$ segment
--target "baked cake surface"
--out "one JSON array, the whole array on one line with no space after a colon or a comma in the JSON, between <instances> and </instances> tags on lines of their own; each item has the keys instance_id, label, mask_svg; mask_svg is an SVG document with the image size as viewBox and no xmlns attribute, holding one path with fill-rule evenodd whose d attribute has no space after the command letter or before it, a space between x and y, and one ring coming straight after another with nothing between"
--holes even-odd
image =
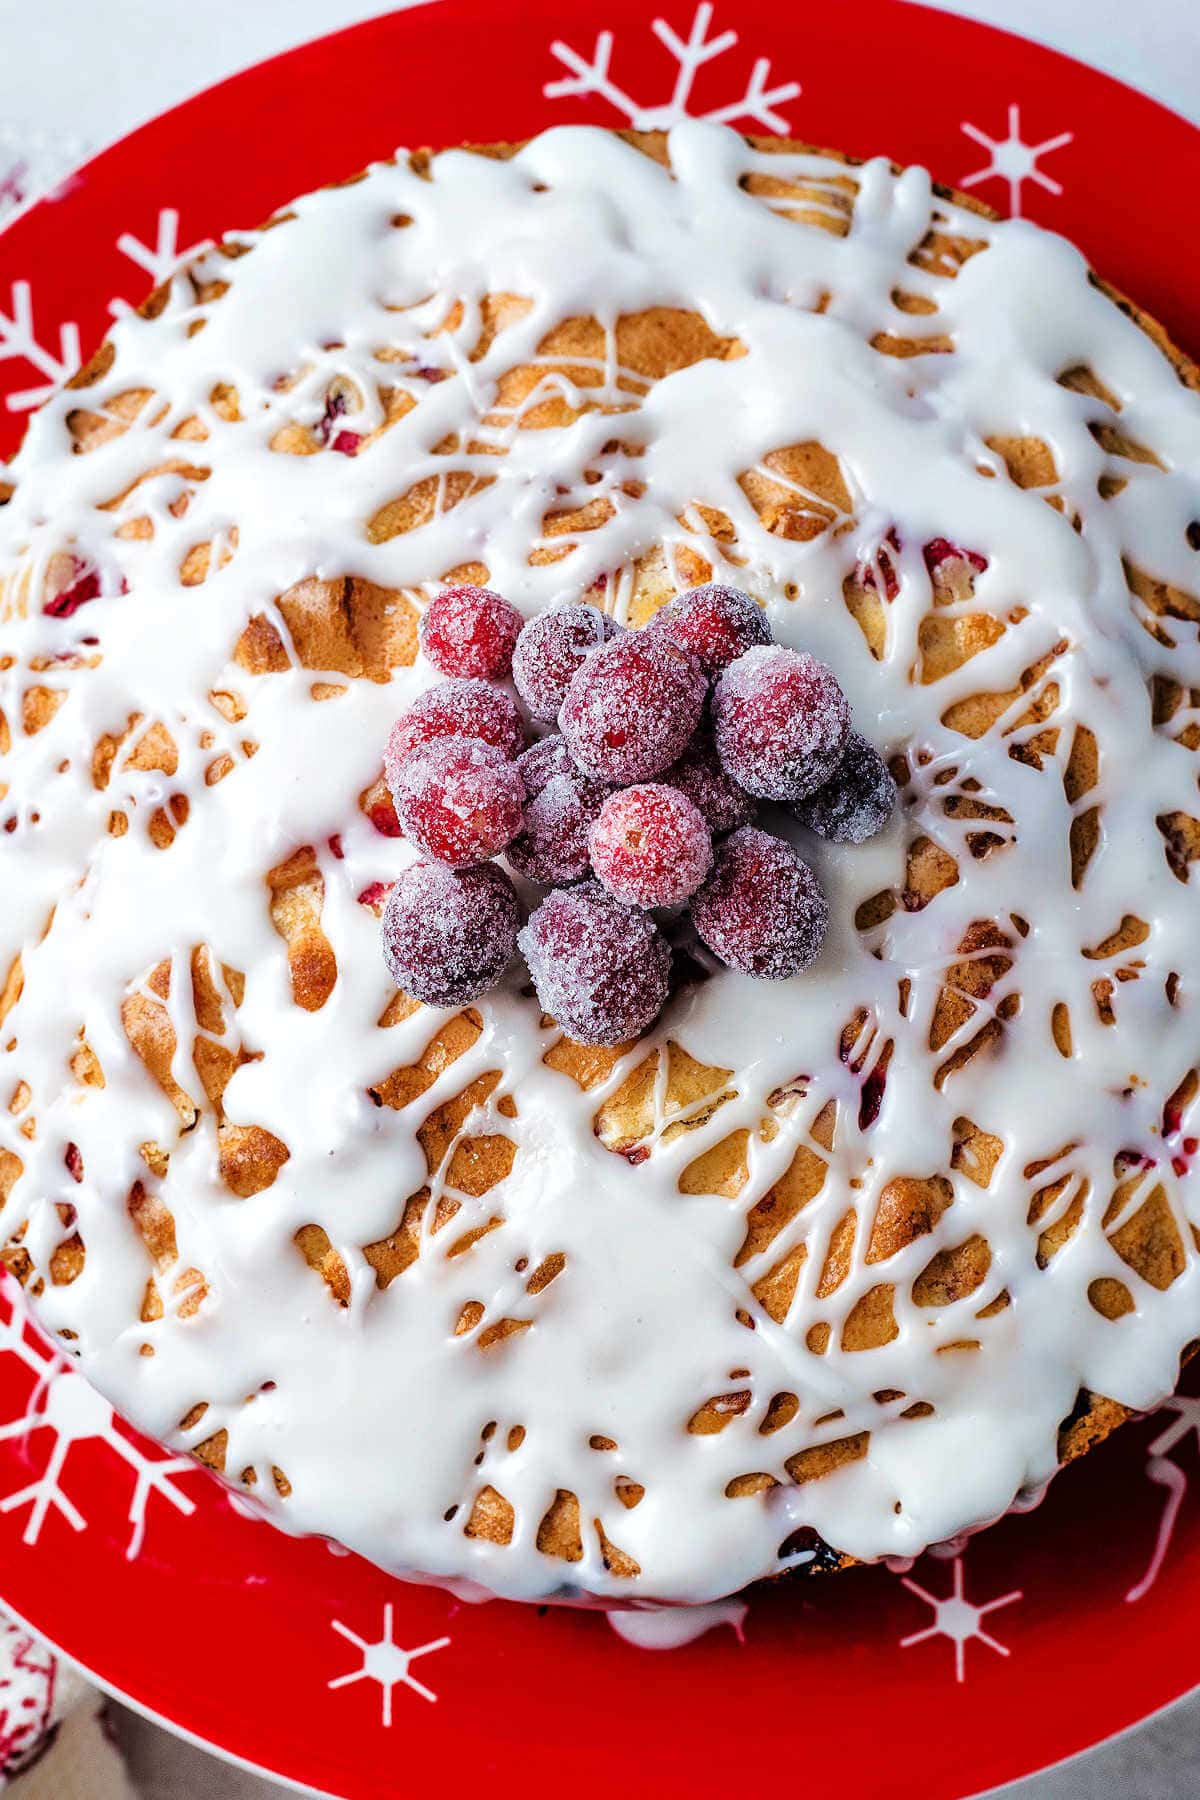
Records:
<instances>
[{"instance_id":1,"label":"baked cake surface","mask_svg":"<svg viewBox=\"0 0 1200 1800\"><path fill-rule=\"evenodd\" d=\"M1200 1061L1193 863L1200 851L1200 409L1193 370L1058 238L953 200L924 175L689 123L666 137L555 129L520 150L400 158L204 255L174 277L37 417L0 490L0 1099L0 1240L39 1317L129 1418L240 1482L291 1528L329 1533L385 1565L532 1599L560 1591L701 1602L781 1569L813 1566L818 1539L851 1556L903 1555L1002 1513L1098 1429L1168 1393L1200 1321L1193 1107ZM435 673L416 652L419 611L446 579L489 583L527 612L587 595L637 626L677 590L717 577L765 603L777 638L828 660L902 786L889 830L864 847L805 842L833 915L821 960L797 980L763 985L726 972L684 983L651 1034L609 1052L567 1042L513 974L475 1007L434 1011L391 988L378 950L378 897L406 861L379 768L389 724Z\"/></svg>"}]
</instances>

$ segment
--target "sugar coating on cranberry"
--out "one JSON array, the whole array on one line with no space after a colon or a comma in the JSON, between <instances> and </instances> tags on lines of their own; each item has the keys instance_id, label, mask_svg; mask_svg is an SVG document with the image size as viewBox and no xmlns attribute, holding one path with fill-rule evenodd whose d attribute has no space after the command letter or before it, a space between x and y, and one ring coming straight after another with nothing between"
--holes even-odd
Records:
<instances>
[{"instance_id":1,"label":"sugar coating on cranberry","mask_svg":"<svg viewBox=\"0 0 1200 1800\"><path fill-rule=\"evenodd\" d=\"M415 748L441 737L458 736L478 739L497 747L509 759L520 752L525 737L517 706L506 693L483 680L461 679L447 681L423 691L392 727L385 753L384 763L387 782L394 792L402 764Z\"/></svg>"},{"instance_id":2,"label":"sugar coating on cranberry","mask_svg":"<svg viewBox=\"0 0 1200 1800\"><path fill-rule=\"evenodd\" d=\"M493 862L457 872L435 863L420 862L403 871L392 887L382 917L382 942L385 961L394 982L415 999L434 1006L461 1005L495 986L515 952L519 917L518 899L509 877Z\"/></svg>"},{"instance_id":3,"label":"sugar coating on cranberry","mask_svg":"<svg viewBox=\"0 0 1200 1800\"><path fill-rule=\"evenodd\" d=\"M727 966L761 979L777 980L792 977L810 965L821 949L829 922L828 906L814 873L786 841L749 825L732 834L718 849L713 874L691 901L692 918L700 938Z\"/></svg>"},{"instance_id":4,"label":"sugar coating on cranberry","mask_svg":"<svg viewBox=\"0 0 1200 1800\"><path fill-rule=\"evenodd\" d=\"M666 784L646 783L619 790L605 799L589 837L592 866L606 889L623 904L646 908L678 905L696 891L712 866L712 835L702 814L682 792Z\"/></svg>"},{"instance_id":5,"label":"sugar coating on cranberry","mask_svg":"<svg viewBox=\"0 0 1200 1800\"><path fill-rule=\"evenodd\" d=\"M556 777L564 775L586 781L591 779L574 760L564 738L559 733L552 733L534 743L516 759L528 796L535 797Z\"/></svg>"},{"instance_id":6,"label":"sugar coating on cranberry","mask_svg":"<svg viewBox=\"0 0 1200 1800\"><path fill-rule=\"evenodd\" d=\"M627 633L608 642L585 659L572 678L559 715L560 728L574 757L590 773L604 780L623 783L646 780L660 773L682 752L698 723L707 694L707 683L697 660L663 635L645 631Z\"/></svg>"},{"instance_id":7,"label":"sugar coating on cranberry","mask_svg":"<svg viewBox=\"0 0 1200 1800\"><path fill-rule=\"evenodd\" d=\"M661 781L683 793L698 809L715 835L723 834L751 821L757 809L757 802L722 767L711 738L702 730L697 733L680 758L661 775Z\"/></svg>"},{"instance_id":8,"label":"sugar coating on cranberry","mask_svg":"<svg viewBox=\"0 0 1200 1800\"><path fill-rule=\"evenodd\" d=\"M590 605L570 605L546 611L524 625L512 658L512 676L518 691L533 718L546 723L556 719L573 675L587 656L624 629L609 615Z\"/></svg>"},{"instance_id":9,"label":"sugar coating on cranberry","mask_svg":"<svg viewBox=\"0 0 1200 1800\"><path fill-rule=\"evenodd\" d=\"M457 586L445 590L428 605L419 623L419 639L424 654L446 676L496 680L507 675L512 667L513 652L524 621L508 600L491 590L472 586Z\"/></svg>"},{"instance_id":10,"label":"sugar coating on cranberry","mask_svg":"<svg viewBox=\"0 0 1200 1800\"><path fill-rule=\"evenodd\" d=\"M477 739L445 737L416 748L401 764L393 790L397 817L405 835L427 855L455 870L481 863L503 850L521 829L525 789L517 768L494 746Z\"/></svg>"},{"instance_id":11,"label":"sugar coating on cranberry","mask_svg":"<svg viewBox=\"0 0 1200 1800\"><path fill-rule=\"evenodd\" d=\"M667 999L671 958L669 946L647 915L600 896L591 883L585 888L553 890L531 916L517 940L527 962L541 1006L571 1038L580 1043L614 1045L637 1036L657 1017Z\"/></svg>"},{"instance_id":12,"label":"sugar coating on cranberry","mask_svg":"<svg viewBox=\"0 0 1200 1800\"><path fill-rule=\"evenodd\" d=\"M794 812L799 821L827 840L860 845L878 833L889 820L897 799L896 782L875 747L861 733L851 730L843 760L832 777L805 800L795 805Z\"/></svg>"},{"instance_id":13,"label":"sugar coating on cranberry","mask_svg":"<svg viewBox=\"0 0 1200 1800\"><path fill-rule=\"evenodd\" d=\"M753 796L780 801L800 801L831 777L843 755L850 728L850 709L833 671L813 656L774 645L747 652L723 672L714 690L713 725L716 747L723 767Z\"/></svg>"},{"instance_id":14,"label":"sugar coating on cranberry","mask_svg":"<svg viewBox=\"0 0 1200 1800\"><path fill-rule=\"evenodd\" d=\"M650 627L695 656L707 674L712 677L751 648L772 643L772 634L763 611L751 597L736 588L711 583L681 594L655 614Z\"/></svg>"},{"instance_id":15,"label":"sugar coating on cranberry","mask_svg":"<svg viewBox=\"0 0 1200 1800\"><path fill-rule=\"evenodd\" d=\"M575 882L590 873L589 832L610 790L584 773L573 760L562 737L554 734L531 747L516 761L527 792L522 829L507 848L509 864L523 877L538 883Z\"/></svg>"}]
</instances>

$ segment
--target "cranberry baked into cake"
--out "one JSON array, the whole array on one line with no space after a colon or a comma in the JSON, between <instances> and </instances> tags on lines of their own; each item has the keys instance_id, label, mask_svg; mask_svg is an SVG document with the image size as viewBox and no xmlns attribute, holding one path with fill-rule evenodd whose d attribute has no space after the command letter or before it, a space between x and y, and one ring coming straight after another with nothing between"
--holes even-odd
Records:
<instances>
[{"instance_id":1,"label":"cranberry baked into cake","mask_svg":"<svg viewBox=\"0 0 1200 1800\"><path fill-rule=\"evenodd\" d=\"M1063 241L1020 221L1003 223L908 170L688 123L667 135L556 129L524 146L402 156L198 257L160 289L37 416L0 489L0 1243L38 1319L131 1421L219 1470L290 1529L328 1534L391 1569L511 1594L702 1602L777 1572L911 1553L1000 1515L1116 1422L1169 1393L1200 1323L1196 858L1200 855L1200 406L1195 369Z\"/></svg>"}]
</instances>

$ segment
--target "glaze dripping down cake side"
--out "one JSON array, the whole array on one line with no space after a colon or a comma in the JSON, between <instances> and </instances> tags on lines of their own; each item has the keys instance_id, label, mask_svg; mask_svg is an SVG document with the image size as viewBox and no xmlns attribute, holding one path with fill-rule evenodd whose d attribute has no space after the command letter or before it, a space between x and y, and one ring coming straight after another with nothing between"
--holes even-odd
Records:
<instances>
[{"instance_id":1,"label":"glaze dripping down cake side","mask_svg":"<svg viewBox=\"0 0 1200 1800\"><path fill-rule=\"evenodd\" d=\"M522 147L401 157L201 256L176 274L36 418L0 492L0 1242L37 1318L132 1421L217 1468L291 1528L330 1534L389 1567L509 1593L705 1601L780 1570L903 1554L998 1516L1111 1424L1167 1394L1200 1324L1196 864L1200 847L1200 407L1195 369L1058 238L995 219L907 171L688 123L666 137L557 129ZM378 949L381 901L414 852L400 835L380 762L392 722L437 676L418 649L417 620L447 581L495 587L527 615L586 599L638 627L676 593L718 579L761 601L777 641L828 662L901 789L892 823L867 844L825 843L778 815L817 872L831 912L825 949L806 974L771 984L691 967L644 1038L609 1049L572 1044L531 998L521 966L472 1006L424 1007L390 984Z\"/></svg>"}]
</instances>

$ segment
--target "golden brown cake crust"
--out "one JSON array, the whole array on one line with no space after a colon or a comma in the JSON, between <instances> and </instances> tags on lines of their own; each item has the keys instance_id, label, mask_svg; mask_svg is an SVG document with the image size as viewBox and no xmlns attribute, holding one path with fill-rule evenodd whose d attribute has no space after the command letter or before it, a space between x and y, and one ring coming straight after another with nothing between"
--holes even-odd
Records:
<instances>
[{"instance_id":1,"label":"golden brown cake crust","mask_svg":"<svg viewBox=\"0 0 1200 1800\"><path fill-rule=\"evenodd\" d=\"M1061 1425L1058 1444L1060 1461L1066 1464L1100 1442L1132 1415L1128 1409L1101 1395L1081 1390L1075 1407ZM1200 368L1171 341L1158 323L1100 276L1092 276L1096 286L1142 330L1171 363L1181 383L1200 390ZM745 142L761 154L817 154L855 168L861 160L837 151L820 149L793 139L747 136ZM281 908L302 905L309 869L275 871ZM623 131L614 134L643 154L666 163L666 134ZM68 385L79 390L94 384L105 372L113 351L106 341ZM995 219L998 215L972 197L937 184L935 191L942 199L984 218ZM331 1290L339 1276L326 1267L330 1247L327 1239L301 1248L314 1268L320 1267ZM849 1566L853 1559L826 1549L799 1572L819 1572ZM464 146L478 155L508 160L524 146L515 142ZM166 302L167 287L156 288L138 310L144 317L153 318ZM574 1077L582 1087L591 1083L585 1077L588 1054L575 1045ZM219 1465L221 1449L208 1440L195 1451L203 1460ZM14 1243L7 1250L8 1263L18 1271L24 1252ZM493 1535L485 1507L480 1515L479 1536ZM422 150L409 159L419 172L431 154ZM254 1193L255 1170L249 1169L246 1193ZM240 253L238 245L224 247L223 254L233 257ZM309 975L293 966L293 978L303 982ZM235 1167L230 1180L235 1193L240 1176ZM620 1119L611 1122L614 1133L621 1131ZM291 914L279 930L286 936ZM322 974L318 968L311 978L319 983Z\"/></svg>"}]
</instances>

